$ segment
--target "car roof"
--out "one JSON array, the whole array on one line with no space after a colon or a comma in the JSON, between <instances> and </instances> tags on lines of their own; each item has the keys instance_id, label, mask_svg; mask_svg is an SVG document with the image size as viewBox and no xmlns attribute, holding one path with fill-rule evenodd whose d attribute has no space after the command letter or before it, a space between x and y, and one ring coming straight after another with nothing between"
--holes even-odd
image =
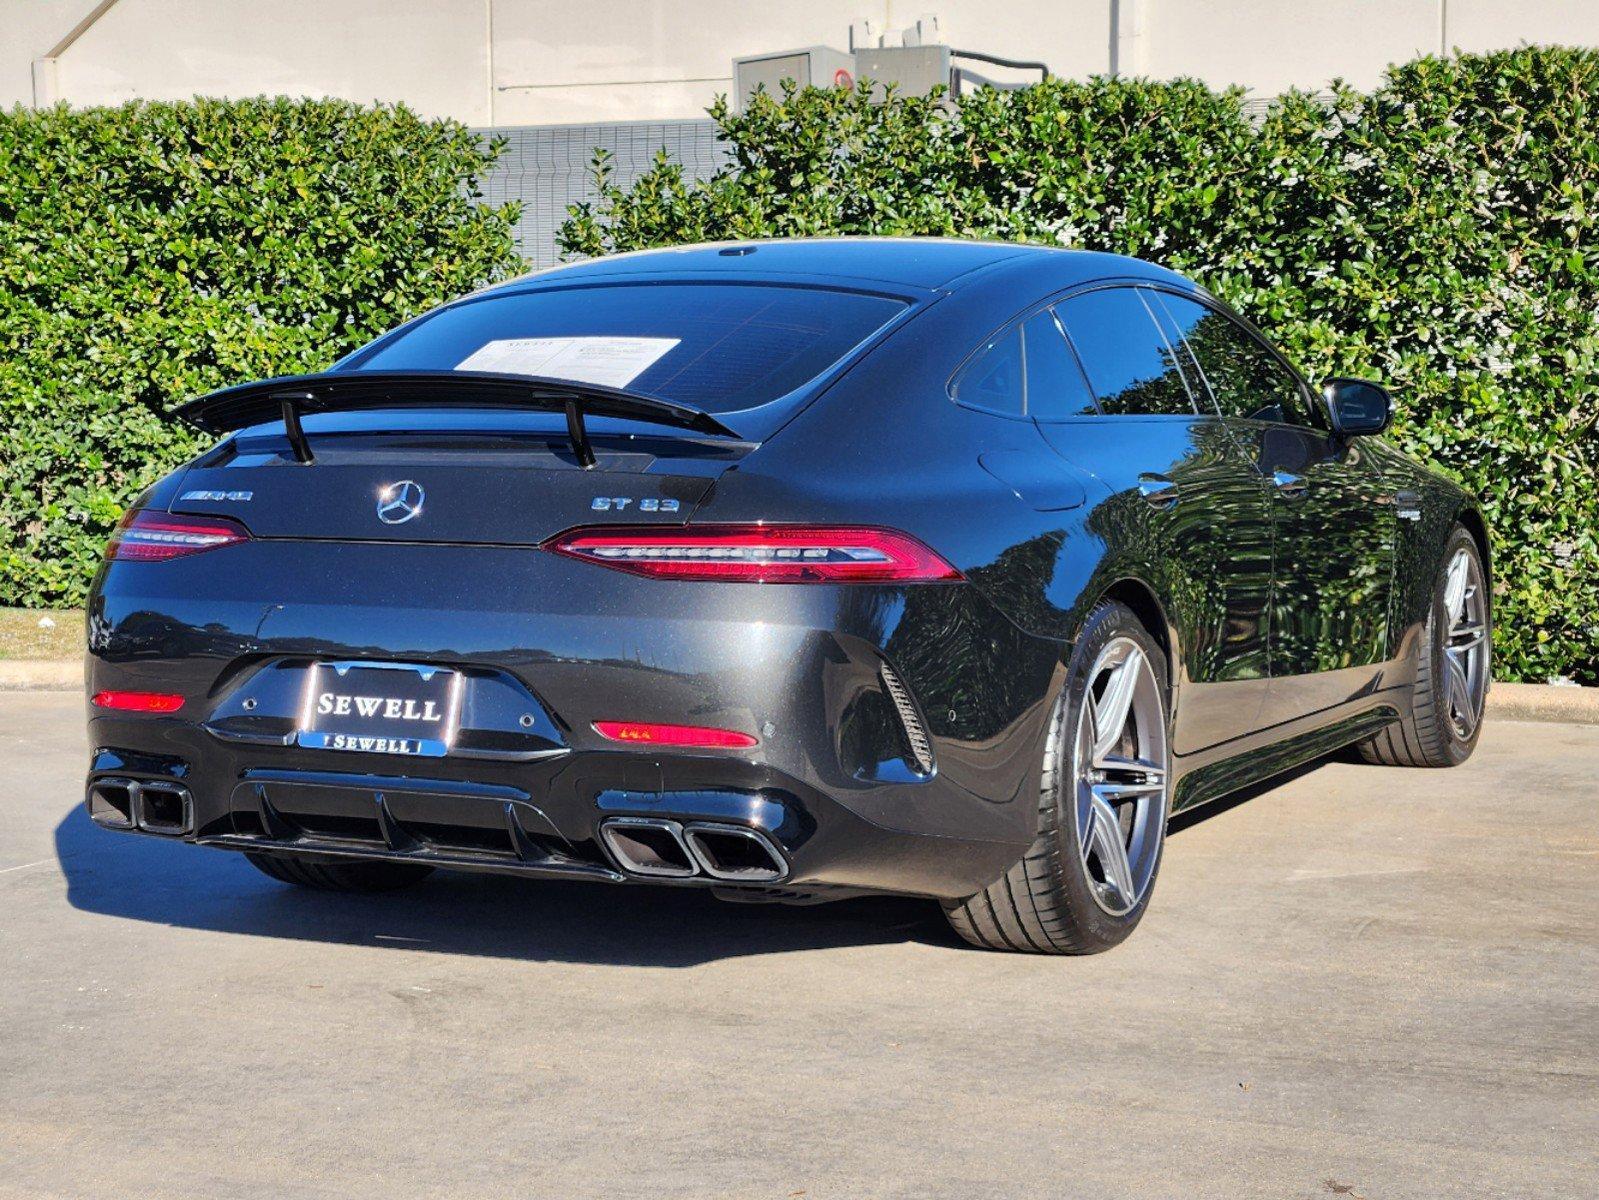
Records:
<instances>
[{"instance_id":1,"label":"car roof","mask_svg":"<svg viewBox=\"0 0 1599 1200\"><path fill-rule=\"evenodd\" d=\"M1062 286L1109 277L1147 276L1174 279L1179 278L1149 263L1117 255L1034 245L950 238L840 237L832 238L760 240L712 243L636 251L556 266L501 285L503 289L629 277L725 276L752 280L805 277L847 282L888 284L921 290L954 290L962 279L1001 265L1028 274L1045 271Z\"/></svg>"}]
</instances>

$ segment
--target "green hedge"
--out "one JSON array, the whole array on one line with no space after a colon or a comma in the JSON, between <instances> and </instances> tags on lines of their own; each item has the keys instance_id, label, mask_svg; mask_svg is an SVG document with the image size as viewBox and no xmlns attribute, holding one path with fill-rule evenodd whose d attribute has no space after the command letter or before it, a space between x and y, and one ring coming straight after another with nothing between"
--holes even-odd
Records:
<instances>
[{"instance_id":1,"label":"green hedge","mask_svg":"<svg viewBox=\"0 0 1599 1200\"><path fill-rule=\"evenodd\" d=\"M756 98L742 115L719 103L711 110L733 155L728 167L696 184L665 158L630 188L616 187L603 157L597 161L599 200L575 207L560 234L565 251L588 255L696 240L848 233L943 235L1020 240L1112 250L1160 261L1194 277L1256 320L1312 376L1338 373L1383 378L1400 397L1399 443L1452 473L1481 496L1496 544L1499 673L1506 678L1599 680L1599 511L1596 367L1599 269L1593 234L1599 207L1599 54L1587 50L1527 48L1486 56L1426 57L1396 68L1368 95L1337 85L1329 99L1290 92L1252 118L1239 91L1214 92L1196 81L1054 80L1017 92L978 91L950 104L909 96L873 107L864 84L852 93L810 90Z\"/></svg>"},{"instance_id":2,"label":"green hedge","mask_svg":"<svg viewBox=\"0 0 1599 1200\"><path fill-rule=\"evenodd\" d=\"M521 267L510 240L515 209L482 206L475 185L497 153L457 123L424 121L408 110L325 101L256 100L134 104L112 109L0 112L0 605L80 604L108 533L126 502L202 444L164 415L174 401L255 377L319 369L370 337L431 306Z\"/></svg>"}]
</instances>

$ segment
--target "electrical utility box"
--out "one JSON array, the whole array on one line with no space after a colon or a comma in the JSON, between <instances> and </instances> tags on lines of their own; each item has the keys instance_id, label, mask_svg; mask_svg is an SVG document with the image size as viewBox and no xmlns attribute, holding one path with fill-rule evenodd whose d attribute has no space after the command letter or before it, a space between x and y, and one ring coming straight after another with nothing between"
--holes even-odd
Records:
<instances>
[{"instance_id":1,"label":"electrical utility box","mask_svg":"<svg viewBox=\"0 0 1599 1200\"><path fill-rule=\"evenodd\" d=\"M734 58L733 63L734 94L740 112L746 107L748 99L762 85L769 94L781 100L783 80L792 80L800 86L853 88L855 79L855 56L826 46L813 46L795 50Z\"/></svg>"},{"instance_id":2,"label":"electrical utility box","mask_svg":"<svg viewBox=\"0 0 1599 1200\"><path fill-rule=\"evenodd\" d=\"M867 48L858 49L855 54L856 76L872 81L872 98L876 103L883 100L887 84L894 84L899 96L926 95L936 86L950 87L951 79L951 51L949 46L940 44L915 46Z\"/></svg>"}]
</instances>

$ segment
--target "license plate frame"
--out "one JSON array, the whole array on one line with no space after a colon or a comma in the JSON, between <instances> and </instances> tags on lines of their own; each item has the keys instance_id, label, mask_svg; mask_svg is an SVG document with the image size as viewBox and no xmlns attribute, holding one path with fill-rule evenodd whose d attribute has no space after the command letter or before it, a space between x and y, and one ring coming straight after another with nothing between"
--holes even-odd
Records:
<instances>
[{"instance_id":1,"label":"license plate frame","mask_svg":"<svg viewBox=\"0 0 1599 1200\"><path fill-rule=\"evenodd\" d=\"M317 662L308 665L295 739L302 748L341 753L372 753L437 759L449 755L458 731L464 677L458 670L430 665L352 660Z\"/></svg>"}]
</instances>

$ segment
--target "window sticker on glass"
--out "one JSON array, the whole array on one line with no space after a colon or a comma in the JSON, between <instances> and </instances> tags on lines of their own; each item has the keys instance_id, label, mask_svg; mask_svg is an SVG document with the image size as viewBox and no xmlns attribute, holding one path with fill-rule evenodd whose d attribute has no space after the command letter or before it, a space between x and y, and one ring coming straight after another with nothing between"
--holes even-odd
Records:
<instances>
[{"instance_id":1,"label":"window sticker on glass","mask_svg":"<svg viewBox=\"0 0 1599 1200\"><path fill-rule=\"evenodd\" d=\"M626 386L681 342L674 338L579 336L501 339L489 341L457 364L456 370L489 372L548 377L621 388Z\"/></svg>"}]
</instances>

